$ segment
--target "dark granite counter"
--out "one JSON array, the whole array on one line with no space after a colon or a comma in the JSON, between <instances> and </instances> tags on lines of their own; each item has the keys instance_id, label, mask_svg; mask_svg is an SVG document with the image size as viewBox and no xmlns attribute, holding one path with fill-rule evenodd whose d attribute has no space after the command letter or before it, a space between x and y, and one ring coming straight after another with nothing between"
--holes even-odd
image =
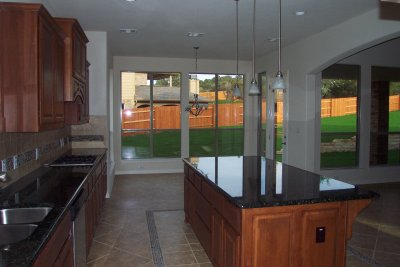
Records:
<instances>
[{"instance_id":1,"label":"dark granite counter","mask_svg":"<svg viewBox=\"0 0 400 267\"><path fill-rule=\"evenodd\" d=\"M231 157L195 157L183 159L185 162L205 178L208 183L212 185L228 198L232 203L241 208L251 208L275 206L295 205L371 198L378 197L378 194L363 189L356 185L352 185L329 177L323 176L261 157L251 156Z\"/></svg>"},{"instance_id":2,"label":"dark granite counter","mask_svg":"<svg viewBox=\"0 0 400 267\"><path fill-rule=\"evenodd\" d=\"M12 244L0 246L0 267L16 266L20 267L32 265L38 254L56 228L61 219L69 209L71 204L77 196L84 183L87 176L94 168L86 166L87 167L42 167L27 175L6 187L0 190L0 208L44 206L53 208L43 221L39 223L33 234L26 239ZM94 167L100 161L101 155L105 155L106 149L74 149L65 153L71 155L98 155Z\"/></svg>"}]
</instances>

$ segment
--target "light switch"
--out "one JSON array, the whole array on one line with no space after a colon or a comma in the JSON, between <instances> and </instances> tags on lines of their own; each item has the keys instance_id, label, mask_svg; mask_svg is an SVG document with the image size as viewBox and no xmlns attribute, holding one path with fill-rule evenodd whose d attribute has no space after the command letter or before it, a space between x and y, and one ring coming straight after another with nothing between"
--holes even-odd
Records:
<instances>
[{"instance_id":1,"label":"light switch","mask_svg":"<svg viewBox=\"0 0 400 267\"><path fill-rule=\"evenodd\" d=\"M325 242L325 227L317 227L316 230L316 243L321 243Z\"/></svg>"}]
</instances>

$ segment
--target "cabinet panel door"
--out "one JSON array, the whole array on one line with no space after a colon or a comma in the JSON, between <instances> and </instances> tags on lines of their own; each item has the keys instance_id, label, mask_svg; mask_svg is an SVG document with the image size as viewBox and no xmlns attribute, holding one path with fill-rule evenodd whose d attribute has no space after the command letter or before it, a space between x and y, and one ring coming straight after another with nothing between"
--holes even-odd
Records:
<instances>
[{"instance_id":1,"label":"cabinet panel door","mask_svg":"<svg viewBox=\"0 0 400 267\"><path fill-rule=\"evenodd\" d=\"M53 34L53 29L42 19L39 20L40 26L39 30L40 36L40 42L41 76L40 111L40 124L53 123L53 107L54 71L53 73L54 66L53 61L54 63L53 55L54 57L53 44L54 39Z\"/></svg>"},{"instance_id":2,"label":"cabinet panel door","mask_svg":"<svg viewBox=\"0 0 400 267\"><path fill-rule=\"evenodd\" d=\"M291 222L292 214L290 213L284 213L280 214L256 215L253 216L252 237L254 246L252 258L254 266L273 267L287 267L289 266L291 251L291 234L293 227Z\"/></svg>"},{"instance_id":3,"label":"cabinet panel door","mask_svg":"<svg viewBox=\"0 0 400 267\"><path fill-rule=\"evenodd\" d=\"M54 84L55 88L54 103L54 116L55 122L64 122L64 56L63 58L64 52L64 44L62 39L56 37L54 43L54 80L55 80Z\"/></svg>"},{"instance_id":4,"label":"cabinet panel door","mask_svg":"<svg viewBox=\"0 0 400 267\"><path fill-rule=\"evenodd\" d=\"M302 267L318 267L322 266L327 267L333 267L344 266L344 255L342 255L345 250L345 215L340 213L342 213L344 209L332 208L331 209L303 211L302 216L302 226L301 249ZM321 230L325 233L320 233Z\"/></svg>"},{"instance_id":5,"label":"cabinet panel door","mask_svg":"<svg viewBox=\"0 0 400 267\"><path fill-rule=\"evenodd\" d=\"M73 245L73 242L72 233L66 241L63 247L54 264L53 267L73 267L74 265Z\"/></svg>"},{"instance_id":6,"label":"cabinet panel door","mask_svg":"<svg viewBox=\"0 0 400 267\"><path fill-rule=\"evenodd\" d=\"M223 228L223 262L224 262L223 266L226 267L239 267L240 265L240 237L232 227L224 221ZM263 266L267 266L265 265L260 265Z\"/></svg>"},{"instance_id":7,"label":"cabinet panel door","mask_svg":"<svg viewBox=\"0 0 400 267\"><path fill-rule=\"evenodd\" d=\"M217 211L213 210L211 220L211 235L212 233L211 242L211 260L213 263L215 267L222 267L223 265L223 257L222 253L223 249L223 233L222 235L223 229L223 220L221 216Z\"/></svg>"}]
</instances>

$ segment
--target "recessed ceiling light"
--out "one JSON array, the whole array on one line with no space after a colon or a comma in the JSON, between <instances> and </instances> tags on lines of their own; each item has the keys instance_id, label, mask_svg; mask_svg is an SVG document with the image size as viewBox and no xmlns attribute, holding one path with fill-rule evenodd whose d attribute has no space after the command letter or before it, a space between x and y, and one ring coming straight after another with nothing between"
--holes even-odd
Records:
<instances>
[{"instance_id":1,"label":"recessed ceiling light","mask_svg":"<svg viewBox=\"0 0 400 267\"><path fill-rule=\"evenodd\" d=\"M296 10L295 15L300 16L301 16L305 15L305 11L297 11Z\"/></svg>"},{"instance_id":2,"label":"recessed ceiling light","mask_svg":"<svg viewBox=\"0 0 400 267\"><path fill-rule=\"evenodd\" d=\"M124 0L127 2L135 2L137 0Z\"/></svg>"},{"instance_id":3,"label":"recessed ceiling light","mask_svg":"<svg viewBox=\"0 0 400 267\"><path fill-rule=\"evenodd\" d=\"M201 37L205 35L205 33L190 32L189 31L186 35L186 36L191 37Z\"/></svg>"},{"instance_id":4,"label":"recessed ceiling light","mask_svg":"<svg viewBox=\"0 0 400 267\"><path fill-rule=\"evenodd\" d=\"M125 33L130 34L137 33L137 29L130 28L126 28L124 29L120 29L121 34L122 33Z\"/></svg>"}]
</instances>

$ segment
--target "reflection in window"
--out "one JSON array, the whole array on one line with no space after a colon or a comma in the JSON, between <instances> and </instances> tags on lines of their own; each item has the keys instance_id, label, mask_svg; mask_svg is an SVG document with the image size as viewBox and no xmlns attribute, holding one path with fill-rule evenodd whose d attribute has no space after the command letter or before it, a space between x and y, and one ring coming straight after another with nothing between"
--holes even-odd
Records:
<instances>
[{"instance_id":1,"label":"reflection in window","mask_svg":"<svg viewBox=\"0 0 400 267\"><path fill-rule=\"evenodd\" d=\"M372 79L371 84L371 123L370 146L370 165L377 165L392 164L390 165L400 164L400 68L380 67L373 66L371 75Z\"/></svg>"},{"instance_id":2,"label":"reflection in window","mask_svg":"<svg viewBox=\"0 0 400 267\"><path fill-rule=\"evenodd\" d=\"M335 64L322 71L321 106L321 168L328 168L351 167L358 165L358 110L359 66L355 65L349 65Z\"/></svg>"},{"instance_id":3,"label":"reflection in window","mask_svg":"<svg viewBox=\"0 0 400 267\"><path fill-rule=\"evenodd\" d=\"M122 143L121 145L122 159L146 158L157 157L180 157L181 146L180 141L180 97L181 75L176 73L150 73L128 72L121 72L121 92L122 100L121 125Z\"/></svg>"},{"instance_id":4,"label":"reflection in window","mask_svg":"<svg viewBox=\"0 0 400 267\"><path fill-rule=\"evenodd\" d=\"M197 79L191 79L189 89L189 101L191 105L194 100L194 94L198 94L198 101L207 105L207 109L201 112L197 117L189 113L189 156L239 155L243 154L243 113L244 109L242 97L237 97L233 96L233 88L236 81L236 75L200 74L190 74L191 77L197 77ZM239 75L238 83L243 95L243 75Z\"/></svg>"}]
</instances>

